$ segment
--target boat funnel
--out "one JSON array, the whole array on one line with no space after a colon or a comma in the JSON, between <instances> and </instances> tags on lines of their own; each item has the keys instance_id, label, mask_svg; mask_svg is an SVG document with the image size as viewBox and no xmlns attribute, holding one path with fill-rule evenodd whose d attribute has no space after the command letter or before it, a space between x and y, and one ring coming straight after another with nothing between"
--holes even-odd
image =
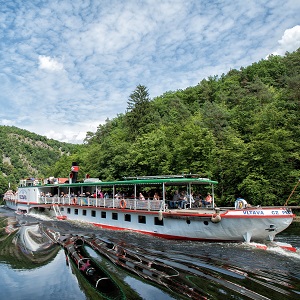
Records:
<instances>
[{"instance_id":1,"label":"boat funnel","mask_svg":"<svg viewBox=\"0 0 300 300\"><path fill-rule=\"evenodd\" d=\"M77 163L78 162L72 162L71 172L70 175L70 179L71 183L76 183L78 177L79 167Z\"/></svg>"}]
</instances>

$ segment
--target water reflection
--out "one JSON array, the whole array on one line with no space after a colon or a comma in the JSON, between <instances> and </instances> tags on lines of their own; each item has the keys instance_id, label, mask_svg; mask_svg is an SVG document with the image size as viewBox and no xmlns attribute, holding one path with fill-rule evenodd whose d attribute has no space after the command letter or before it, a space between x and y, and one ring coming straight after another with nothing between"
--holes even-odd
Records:
<instances>
[{"instance_id":1,"label":"water reflection","mask_svg":"<svg viewBox=\"0 0 300 300\"><path fill-rule=\"evenodd\" d=\"M0 299L8 299L21 300L38 299L49 300L58 299L71 300L75 299L82 300L86 299L84 292L79 288L77 278L70 272L69 268L63 267L64 259L64 255L63 251L59 251L53 260L51 260L48 264L30 269L28 267L21 269L14 269L6 264L0 264L0 275L1 279L0 290Z\"/></svg>"},{"instance_id":2,"label":"water reflection","mask_svg":"<svg viewBox=\"0 0 300 300\"><path fill-rule=\"evenodd\" d=\"M16 218L10 217L1 220L1 224L4 225L1 230L0 235L1 242L0 245L0 261L4 261L6 264L10 264L14 268L22 269L26 268L29 269L39 267L46 264L56 256L60 248L48 238L43 231L39 223L20 225ZM4 224L6 220L7 224Z\"/></svg>"},{"instance_id":3,"label":"water reflection","mask_svg":"<svg viewBox=\"0 0 300 300\"><path fill-rule=\"evenodd\" d=\"M134 290L136 299L140 298L141 299L149 299L147 300L153 299L157 300L158 299L167 299L165 300L174 299L167 292L163 291L158 287L154 285L150 285L150 284L143 281L138 277L129 274L108 261L102 256L91 248L87 247L86 249L90 256L98 262L103 264L111 273L116 274L129 286Z\"/></svg>"},{"instance_id":4,"label":"water reflection","mask_svg":"<svg viewBox=\"0 0 300 300\"><path fill-rule=\"evenodd\" d=\"M138 255L164 263L177 269L186 281L193 287L199 289L204 297L211 299L299 299L300 293L300 229L299 224L293 225L286 231L278 236L276 240L289 243L298 248L298 253L290 253L282 249L274 248L267 251L254 248L246 244L206 243L175 241L169 241L151 237L143 236L133 233L107 231L82 224L60 221L31 219L26 217L17 217L19 223L13 224L12 219L8 219L6 214L0 218L0 299L12 298L21 300L34 298L41 299L101 299L94 292L76 273L76 269L66 263L65 251L43 235L44 227L67 234L74 233L81 235L94 235L111 241L115 243L121 243L133 251ZM189 299L173 290L166 289L145 280L117 266L92 250L88 250L91 257L96 260L106 268L118 283L126 295L126 299ZM9 220L15 229L10 232L6 232L7 226Z\"/></svg>"}]
</instances>

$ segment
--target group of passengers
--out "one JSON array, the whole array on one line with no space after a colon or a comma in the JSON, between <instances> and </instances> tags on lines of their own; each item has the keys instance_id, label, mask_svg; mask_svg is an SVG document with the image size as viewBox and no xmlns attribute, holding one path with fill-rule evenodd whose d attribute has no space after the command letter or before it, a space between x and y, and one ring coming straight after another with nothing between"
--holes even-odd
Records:
<instances>
[{"instance_id":1,"label":"group of passengers","mask_svg":"<svg viewBox=\"0 0 300 300\"><path fill-rule=\"evenodd\" d=\"M51 192L47 192L46 194L43 192L41 192L40 196L43 197L53 197L53 196Z\"/></svg>"},{"instance_id":2,"label":"group of passengers","mask_svg":"<svg viewBox=\"0 0 300 300\"><path fill-rule=\"evenodd\" d=\"M143 193L141 192L139 192L138 199L142 201L146 200L147 197L148 200L160 200L160 197L158 193L156 191L151 197L151 193L148 193L146 198ZM123 193L119 192L115 194L115 198L120 200L126 198L124 197L128 197ZM135 196L134 195L130 195L132 196L128 198L135 198Z\"/></svg>"},{"instance_id":3,"label":"group of passengers","mask_svg":"<svg viewBox=\"0 0 300 300\"><path fill-rule=\"evenodd\" d=\"M160 200L160 197L158 193L156 191L153 196L152 198L150 194L148 194L148 198L146 199L151 200ZM139 200L146 200L145 196L140 192L139 195Z\"/></svg>"},{"instance_id":4,"label":"group of passengers","mask_svg":"<svg viewBox=\"0 0 300 300\"><path fill-rule=\"evenodd\" d=\"M197 208L202 207L206 207L212 204L212 197L209 192L204 199L199 192L195 197L193 191L190 195L185 191L181 191L175 190L172 200L167 201L169 209L174 209L176 208L181 209L188 207L191 203L191 207ZM87 191L83 193L78 192L77 196L73 191L70 195L61 192L60 196L61 198L68 197L74 198L75 197L93 198L106 199L110 197L107 192L103 193L103 191L99 189L91 193ZM160 197L157 191L151 191L147 193L147 197L145 197L142 192L139 192L138 199L142 201L146 200L146 198L149 200L160 200ZM119 191L115 194L115 198L120 200L126 198L124 197L128 197L123 193ZM49 191L48 193L41 193L41 197L52 197L52 195ZM130 198L136 198L133 194Z\"/></svg>"},{"instance_id":5,"label":"group of passengers","mask_svg":"<svg viewBox=\"0 0 300 300\"><path fill-rule=\"evenodd\" d=\"M99 199L108 198L105 196L109 194L107 193L103 193L102 190L95 190L92 193L88 191L84 192L78 192L77 194L73 192L72 191L70 195L68 194L63 193L65 192L61 192L60 196L61 198L68 197L76 197L93 198L101 198Z\"/></svg>"},{"instance_id":6,"label":"group of passengers","mask_svg":"<svg viewBox=\"0 0 300 300\"><path fill-rule=\"evenodd\" d=\"M176 190L173 195L172 200L167 201L169 209L173 209L177 208L179 209L183 209L190 206L195 208L202 207L206 207L210 205L212 205L212 197L210 193L208 193L204 200L202 196L199 192L195 197L193 191L190 195L185 191L180 191ZM138 196L138 200L144 201L147 200L159 200L161 199L158 193L151 191L153 192L148 192L146 198L142 192L139 192ZM115 194L115 198L120 200L125 198L127 196L123 193L119 192ZM135 198L134 194L133 196L132 194L131 198Z\"/></svg>"},{"instance_id":7,"label":"group of passengers","mask_svg":"<svg viewBox=\"0 0 300 300\"><path fill-rule=\"evenodd\" d=\"M207 193L207 196L203 199L202 195L199 193L195 198L194 206L197 207L205 207L211 205L212 205L212 199L213 201L211 194L209 193Z\"/></svg>"},{"instance_id":8,"label":"group of passengers","mask_svg":"<svg viewBox=\"0 0 300 300\"><path fill-rule=\"evenodd\" d=\"M212 205L212 197L210 193L208 193L204 200L202 196L200 193L198 194L194 197L193 191L190 195L183 191L179 192L177 189L174 193L173 198L172 200L168 201L168 207L171 209L179 208L177 209L183 209L190 205L196 208L201 207L205 207L211 205Z\"/></svg>"},{"instance_id":9,"label":"group of passengers","mask_svg":"<svg viewBox=\"0 0 300 300\"><path fill-rule=\"evenodd\" d=\"M183 191L179 193L179 192L180 191L176 190L173 196L173 199L169 201L169 205L168 203L170 209L178 208L181 209L185 208L187 203L187 197L185 192Z\"/></svg>"}]
</instances>

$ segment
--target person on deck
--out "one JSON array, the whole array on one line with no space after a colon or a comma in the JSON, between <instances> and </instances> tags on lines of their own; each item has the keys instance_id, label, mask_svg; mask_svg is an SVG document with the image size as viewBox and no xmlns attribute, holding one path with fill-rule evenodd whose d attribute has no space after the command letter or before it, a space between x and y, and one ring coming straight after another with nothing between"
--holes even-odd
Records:
<instances>
[{"instance_id":1,"label":"person on deck","mask_svg":"<svg viewBox=\"0 0 300 300\"><path fill-rule=\"evenodd\" d=\"M185 206L187 203L187 198L184 192L181 192L180 195L178 206L179 209L181 209L185 208Z\"/></svg>"},{"instance_id":2,"label":"person on deck","mask_svg":"<svg viewBox=\"0 0 300 300\"><path fill-rule=\"evenodd\" d=\"M117 199L121 199L122 197L121 193L119 191L116 195L115 193L115 198Z\"/></svg>"},{"instance_id":3,"label":"person on deck","mask_svg":"<svg viewBox=\"0 0 300 300\"><path fill-rule=\"evenodd\" d=\"M212 203L212 195L211 197L210 193L208 193L205 199L205 200L202 201L202 205L205 206L213 204Z\"/></svg>"},{"instance_id":4,"label":"person on deck","mask_svg":"<svg viewBox=\"0 0 300 300\"><path fill-rule=\"evenodd\" d=\"M153 200L160 200L160 198L157 192L156 192L153 197Z\"/></svg>"},{"instance_id":5,"label":"person on deck","mask_svg":"<svg viewBox=\"0 0 300 300\"><path fill-rule=\"evenodd\" d=\"M180 196L178 190L176 190L173 197L172 201L169 201L169 208L171 209L176 208L176 205L180 199Z\"/></svg>"},{"instance_id":6,"label":"person on deck","mask_svg":"<svg viewBox=\"0 0 300 300\"><path fill-rule=\"evenodd\" d=\"M103 199L104 197L103 192L100 190L98 190L98 198Z\"/></svg>"},{"instance_id":7,"label":"person on deck","mask_svg":"<svg viewBox=\"0 0 300 300\"><path fill-rule=\"evenodd\" d=\"M142 193L139 193L139 200L145 200L145 198Z\"/></svg>"},{"instance_id":8,"label":"person on deck","mask_svg":"<svg viewBox=\"0 0 300 300\"><path fill-rule=\"evenodd\" d=\"M187 207L191 207L190 208L195 206L194 192L191 192L189 195L187 192L186 196L187 200L186 198L187 202Z\"/></svg>"},{"instance_id":9,"label":"person on deck","mask_svg":"<svg viewBox=\"0 0 300 300\"><path fill-rule=\"evenodd\" d=\"M197 196L196 194L194 206L196 207L200 207L202 206L203 198L201 194L200 192Z\"/></svg>"}]
</instances>

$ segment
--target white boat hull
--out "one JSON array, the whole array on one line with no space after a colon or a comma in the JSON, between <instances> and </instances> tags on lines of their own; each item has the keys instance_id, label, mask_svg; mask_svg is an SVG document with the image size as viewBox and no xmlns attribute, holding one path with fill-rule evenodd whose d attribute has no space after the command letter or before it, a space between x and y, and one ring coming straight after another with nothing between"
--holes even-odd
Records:
<instances>
[{"instance_id":1,"label":"white boat hull","mask_svg":"<svg viewBox=\"0 0 300 300\"><path fill-rule=\"evenodd\" d=\"M252 241L273 240L276 234L286 229L291 223L293 219L292 212L283 208L267 208L236 210L228 210L220 211L220 221L216 223L211 220L215 210L172 210L165 212L156 212L144 210L116 209L111 209L102 207L71 205L59 205L61 212L68 220L84 222L92 224L101 228L116 230L127 230L170 239L200 240L207 241ZM43 205L19 203L16 205L10 201L6 201L7 206L12 209L30 212L31 208L45 208L49 210L53 217L55 217L54 211L51 205ZM130 214L130 221L127 220ZM162 217L162 221L158 220Z\"/></svg>"},{"instance_id":2,"label":"white boat hull","mask_svg":"<svg viewBox=\"0 0 300 300\"><path fill-rule=\"evenodd\" d=\"M128 230L145 234L171 239L201 240L212 241L252 241L273 240L276 235L287 228L291 223L294 216L291 210L285 207L248 207L246 201L236 201L236 209L225 209L219 210L211 208L183 209L168 209L168 201L165 196L166 184L171 185L175 184L186 185L191 191L191 184L212 184L216 182L201 178L166 178L154 179L150 178L115 182L108 182L57 184L44 184L36 185L36 181L28 182L23 180L17 192L7 191L4 199L8 207L17 211L29 213L34 209L45 210L61 221L65 219L90 223L100 227L115 230ZM143 184L150 185L154 183L162 185L163 200L139 200L136 196L129 198L101 197L97 198L97 189L106 188L112 188L114 196L116 187L119 183L122 187L130 185L135 191ZM83 195L88 190L90 195L95 189L95 197ZM64 196L59 197L63 191Z\"/></svg>"}]
</instances>

